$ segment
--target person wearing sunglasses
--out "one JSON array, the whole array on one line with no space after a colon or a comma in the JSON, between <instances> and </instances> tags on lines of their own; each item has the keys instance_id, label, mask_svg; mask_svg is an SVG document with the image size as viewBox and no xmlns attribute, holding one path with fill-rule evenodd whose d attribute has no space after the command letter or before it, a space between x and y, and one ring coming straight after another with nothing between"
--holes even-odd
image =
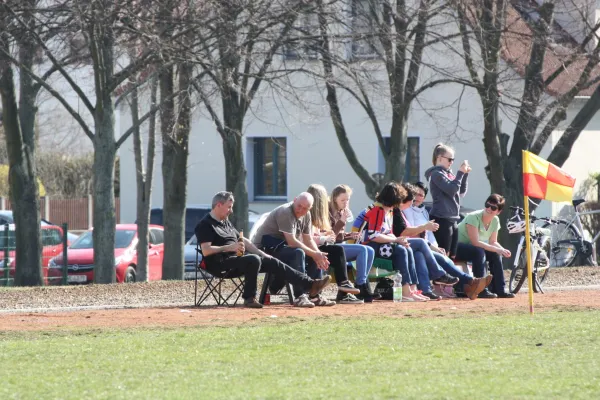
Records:
<instances>
[{"instance_id":1,"label":"person wearing sunglasses","mask_svg":"<svg viewBox=\"0 0 600 400\"><path fill-rule=\"evenodd\" d=\"M487 199L484 205L484 209L467 214L463 220L458 226L458 233L457 260L471 261L473 268L473 276L482 278L486 272L486 261L493 277L488 288L480 293L478 297L483 298L514 298L514 294L505 291L505 283L502 262L502 257L511 257L511 252L501 246L498 242L498 232L500 228L500 221L498 216L502 211L505 204L505 198L498 194L492 194Z\"/></svg>"},{"instance_id":2,"label":"person wearing sunglasses","mask_svg":"<svg viewBox=\"0 0 600 400\"><path fill-rule=\"evenodd\" d=\"M448 146L440 143L434 148L432 161L434 165L425 172L425 176L429 183L432 200L432 207L430 213L430 217L439 225L439 229L434 234L439 245L445 252L448 257L455 258L458 240L457 224L459 217L460 199L465 196L467 189L467 179L471 168L467 160L463 161L455 176L451 170L454 160L454 150Z\"/></svg>"}]
</instances>

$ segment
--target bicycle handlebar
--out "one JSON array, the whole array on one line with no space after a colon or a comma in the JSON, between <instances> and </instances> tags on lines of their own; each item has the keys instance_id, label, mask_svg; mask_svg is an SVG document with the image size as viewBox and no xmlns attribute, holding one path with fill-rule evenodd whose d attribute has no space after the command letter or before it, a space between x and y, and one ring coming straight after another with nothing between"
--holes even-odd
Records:
<instances>
[{"instance_id":1,"label":"bicycle handlebar","mask_svg":"<svg viewBox=\"0 0 600 400\"><path fill-rule=\"evenodd\" d=\"M534 222L539 221L543 221L548 223L553 224L557 223L558 220L546 217L537 217L533 215L530 215L530 221ZM517 213L521 216L524 216L525 214L524 210L521 207L511 206L510 205L509 209L514 210L516 215Z\"/></svg>"}]
</instances>

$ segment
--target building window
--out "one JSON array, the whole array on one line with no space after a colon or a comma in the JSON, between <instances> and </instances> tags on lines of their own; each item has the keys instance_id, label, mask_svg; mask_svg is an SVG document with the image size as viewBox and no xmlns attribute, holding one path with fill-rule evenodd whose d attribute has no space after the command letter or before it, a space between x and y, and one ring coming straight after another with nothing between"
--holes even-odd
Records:
<instances>
[{"instance_id":1,"label":"building window","mask_svg":"<svg viewBox=\"0 0 600 400\"><path fill-rule=\"evenodd\" d=\"M421 180L420 171L420 137L407 137L407 151L405 163L405 167L403 181L413 183ZM385 159L378 145L379 162L378 163L380 173L385 173ZM389 154L390 148L390 137L384 137L385 149Z\"/></svg>"},{"instance_id":2,"label":"building window","mask_svg":"<svg viewBox=\"0 0 600 400\"><path fill-rule=\"evenodd\" d=\"M287 198L287 150L285 137L268 137L266 138L253 138L254 173L253 171L254 185L254 196L255 200L275 198Z\"/></svg>"},{"instance_id":3,"label":"building window","mask_svg":"<svg viewBox=\"0 0 600 400\"><path fill-rule=\"evenodd\" d=\"M380 52L381 44L379 40L377 17L380 13L378 6L380 3L373 0L352 0L352 33L353 37L352 44L352 57L360 59L371 58L380 58Z\"/></svg>"},{"instance_id":4,"label":"building window","mask_svg":"<svg viewBox=\"0 0 600 400\"><path fill-rule=\"evenodd\" d=\"M318 20L318 15L315 13L305 13L299 15L295 21L290 33L290 37L283 47L284 57L289 60L296 60L303 59L314 60L318 58L319 39L320 31Z\"/></svg>"}]
</instances>

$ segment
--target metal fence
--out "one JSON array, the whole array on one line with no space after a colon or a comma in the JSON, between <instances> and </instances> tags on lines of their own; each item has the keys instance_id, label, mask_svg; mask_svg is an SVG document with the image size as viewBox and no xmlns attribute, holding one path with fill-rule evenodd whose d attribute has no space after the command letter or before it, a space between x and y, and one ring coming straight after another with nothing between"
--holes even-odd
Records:
<instances>
[{"instance_id":1,"label":"metal fence","mask_svg":"<svg viewBox=\"0 0 600 400\"><path fill-rule=\"evenodd\" d=\"M42 274L45 285L63 285L68 283L67 278L68 267L67 262L67 247L69 243L67 239L68 225L63 223L62 227L54 225L41 226L40 235L42 247ZM0 226L0 286L13 286L18 259L16 259L16 241L15 228L14 224L5 224Z\"/></svg>"},{"instance_id":2,"label":"metal fence","mask_svg":"<svg viewBox=\"0 0 600 400\"><path fill-rule=\"evenodd\" d=\"M67 223L70 229L77 231L86 230L92 227L93 221L93 200L91 195L83 198L63 199L48 196L40 198L40 212L43 219L56 223ZM0 210L12 210L12 206L10 200L4 197L0 197ZM115 198L116 223L120 223L120 198Z\"/></svg>"}]
</instances>

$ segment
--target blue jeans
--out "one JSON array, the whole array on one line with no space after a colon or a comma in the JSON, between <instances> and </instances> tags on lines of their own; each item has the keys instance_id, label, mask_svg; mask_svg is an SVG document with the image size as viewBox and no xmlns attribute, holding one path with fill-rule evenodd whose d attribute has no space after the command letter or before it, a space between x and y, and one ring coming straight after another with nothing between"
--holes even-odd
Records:
<instances>
[{"instance_id":1,"label":"blue jeans","mask_svg":"<svg viewBox=\"0 0 600 400\"><path fill-rule=\"evenodd\" d=\"M438 264L426 241L420 238L407 238L414 258L416 271L417 272L419 283L417 288L426 293L433 291L432 290L430 281L441 277L445 275L445 271Z\"/></svg>"},{"instance_id":2,"label":"blue jeans","mask_svg":"<svg viewBox=\"0 0 600 400\"><path fill-rule=\"evenodd\" d=\"M445 272L454 277L459 278L459 283L463 284L467 284L471 282L473 278L469 275L465 273L454 264L451 259L437 252L432 252L437 262L442 268Z\"/></svg>"},{"instance_id":3,"label":"blue jeans","mask_svg":"<svg viewBox=\"0 0 600 400\"><path fill-rule=\"evenodd\" d=\"M415 261L411 250L397 244L389 243L393 247L393 251L391 259L394 270L399 271L402 276L402 285L408 284L411 285L420 283L415 268ZM377 243L372 241L365 244L374 248L375 254L379 254L379 249L384 243Z\"/></svg>"},{"instance_id":4,"label":"blue jeans","mask_svg":"<svg viewBox=\"0 0 600 400\"><path fill-rule=\"evenodd\" d=\"M283 246L272 254L272 256L278 259L300 273L308 275L311 279L318 279L322 278L322 271L316 267L316 263L312 262L310 263L306 263L306 257L305 253L302 249ZM293 288L295 298L307 292L306 288L299 285L294 285ZM284 284L278 283L282 286Z\"/></svg>"},{"instance_id":5,"label":"blue jeans","mask_svg":"<svg viewBox=\"0 0 600 400\"><path fill-rule=\"evenodd\" d=\"M356 284L359 285L366 284L368 273L373 263L375 252L373 248L369 246L357 244L354 244L338 243L345 251L347 261L352 261L356 260Z\"/></svg>"},{"instance_id":6,"label":"blue jeans","mask_svg":"<svg viewBox=\"0 0 600 400\"><path fill-rule=\"evenodd\" d=\"M464 261L469 261L472 263L474 277L484 277L486 274L486 261L489 265L490 272L493 276L489 289L495 293L503 293L505 290L505 281L503 271L502 258L498 253L486 251L482 248L470 244L458 243L457 252L457 259Z\"/></svg>"}]
</instances>

